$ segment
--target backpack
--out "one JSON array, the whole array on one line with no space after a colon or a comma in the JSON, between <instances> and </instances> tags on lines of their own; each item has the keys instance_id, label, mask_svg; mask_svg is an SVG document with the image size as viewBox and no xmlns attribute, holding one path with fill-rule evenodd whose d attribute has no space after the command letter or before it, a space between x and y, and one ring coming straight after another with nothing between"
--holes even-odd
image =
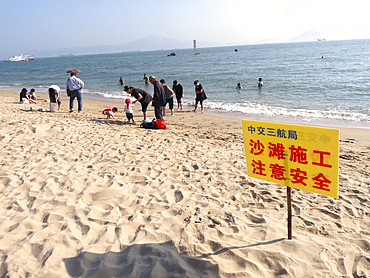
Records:
<instances>
[{"instance_id":1,"label":"backpack","mask_svg":"<svg viewBox=\"0 0 370 278\"><path fill-rule=\"evenodd\" d=\"M152 120L144 120L140 125L141 128L152 129L156 128L154 127L155 119Z\"/></svg>"},{"instance_id":2,"label":"backpack","mask_svg":"<svg viewBox=\"0 0 370 278\"><path fill-rule=\"evenodd\" d=\"M140 126L141 128L152 129L167 129L167 127L165 123L165 120L161 119L154 119L152 120L146 120L142 122Z\"/></svg>"},{"instance_id":3,"label":"backpack","mask_svg":"<svg viewBox=\"0 0 370 278\"><path fill-rule=\"evenodd\" d=\"M155 119L154 126L157 129L167 129L167 127L165 123L165 120L163 119L157 119L156 121Z\"/></svg>"}]
</instances>

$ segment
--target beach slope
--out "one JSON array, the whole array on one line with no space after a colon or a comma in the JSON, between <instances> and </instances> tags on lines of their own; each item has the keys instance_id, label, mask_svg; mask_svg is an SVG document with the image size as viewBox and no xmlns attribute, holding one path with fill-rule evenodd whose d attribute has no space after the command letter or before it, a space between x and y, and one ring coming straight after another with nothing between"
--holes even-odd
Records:
<instances>
[{"instance_id":1,"label":"beach slope","mask_svg":"<svg viewBox=\"0 0 370 278\"><path fill-rule=\"evenodd\" d=\"M67 100L63 99L62 111L54 113L29 111L29 105L17 104L18 92L0 91L2 110L0 117L0 203L0 252L1 256L0 277L227 277L370 277L370 228L369 175L370 144L366 141L370 134L368 130L341 130L339 200L303 191L293 190L293 240L287 240L286 221L286 187L250 178L247 174L242 133L240 120L219 118L188 112L176 113L174 117L166 118L169 130L148 130L125 122L124 112L116 113L117 120L107 120L101 113L102 109L118 105L84 99L84 113L68 113ZM48 109L48 104L39 99L39 104L33 106L33 110L40 108ZM136 121L140 121L142 114L135 109ZM123 112L123 104L117 106Z\"/></svg>"}]
</instances>

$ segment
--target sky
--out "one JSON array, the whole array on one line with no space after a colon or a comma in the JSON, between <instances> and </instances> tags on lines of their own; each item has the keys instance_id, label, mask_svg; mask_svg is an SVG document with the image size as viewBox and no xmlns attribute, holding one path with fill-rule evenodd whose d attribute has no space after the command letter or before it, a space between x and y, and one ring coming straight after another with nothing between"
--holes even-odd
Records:
<instances>
[{"instance_id":1,"label":"sky","mask_svg":"<svg viewBox=\"0 0 370 278\"><path fill-rule=\"evenodd\" d=\"M321 31L327 40L360 39L370 38L370 26L367 21L368 15L367 0L342 1L326 0L182 0L73 0L1 0L0 11L0 58L8 58L19 53L30 54L34 51L63 48L109 45L121 45L153 35L187 41L191 49L193 40L211 42L214 46L251 44L261 42L268 39L282 41L291 39L311 30Z\"/></svg>"}]
</instances>

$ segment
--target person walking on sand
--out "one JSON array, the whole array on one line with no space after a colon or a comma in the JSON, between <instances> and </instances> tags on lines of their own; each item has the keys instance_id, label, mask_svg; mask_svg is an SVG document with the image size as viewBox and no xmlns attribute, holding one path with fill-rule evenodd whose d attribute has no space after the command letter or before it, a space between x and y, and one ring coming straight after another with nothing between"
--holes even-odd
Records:
<instances>
[{"instance_id":1,"label":"person walking on sand","mask_svg":"<svg viewBox=\"0 0 370 278\"><path fill-rule=\"evenodd\" d=\"M153 96L152 105L154 106L155 118L158 119L163 119L163 106L165 106L166 102L166 98L164 89L162 85L159 81L156 80L155 76L151 76L149 77L149 81L154 87L154 92Z\"/></svg>"},{"instance_id":2,"label":"person walking on sand","mask_svg":"<svg viewBox=\"0 0 370 278\"><path fill-rule=\"evenodd\" d=\"M166 104L163 107L163 116L166 116L165 109L166 109L166 105L169 104L169 108L171 112L171 116L174 116L174 112L173 107L174 109L174 103L173 98L174 94L173 90L169 88L166 84L164 79L161 79L160 82L162 85L165 91L166 100Z\"/></svg>"},{"instance_id":3,"label":"person walking on sand","mask_svg":"<svg viewBox=\"0 0 370 278\"><path fill-rule=\"evenodd\" d=\"M201 106L201 113L203 113L204 112L203 101L207 99L207 97L204 90L202 86L199 82L200 81L196 80L194 81L196 97L195 100L195 107L193 111L194 112L198 111L197 110L198 104L199 102Z\"/></svg>"},{"instance_id":4,"label":"person walking on sand","mask_svg":"<svg viewBox=\"0 0 370 278\"><path fill-rule=\"evenodd\" d=\"M152 96L147 92L141 89L136 88L127 86L125 86L124 89L125 93L126 92L135 98L136 100L131 103L134 104L138 101L141 103L142 110L144 119L143 118L144 122L147 118L147 108L152 100Z\"/></svg>"},{"instance_id":5,"label":"person walking on sand","mask_svg":"<svg viewBox=\"0 0 370 278\"><path fill-rule=\"evenodd\" d=\"M78 112L81 113L82 111L82 90L84 87L84 82L80 79L76 77L76 73L72 72L66 82L66 89L71 91L70 94L70 100L69 105L70 111L68 112L73 112L74 110L74 99L77 98L78 104Z\"/></svg>"},{"instance_id":6,"label":"person walking on sand","mask_svg":"<svg viewBox=\"0 0 370 278\"><path fill-rule=\"evenodd\" d=\"M184 87L176 80L174 80L173 83L172 89L175 93L178 106L178 108L177 109L182 111L183 109L182 99L184 96Z\"/></svg>"}]
</instances>

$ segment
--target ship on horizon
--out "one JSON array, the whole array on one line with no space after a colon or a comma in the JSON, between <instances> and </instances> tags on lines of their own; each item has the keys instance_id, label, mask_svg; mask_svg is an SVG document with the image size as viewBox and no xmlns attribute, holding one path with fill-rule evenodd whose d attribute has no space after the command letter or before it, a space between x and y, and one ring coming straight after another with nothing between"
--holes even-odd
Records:
<instances>
[{"instance_id":1,"label":"ship on horizon","mask_svg":"<svg viewBox=\"0 0 370 278\"><path fill-rule=\"evenodd\" d=\"M26 55L20 54L22 55L15 55L12 57L4 61L10 62L25 61L30 61L34 60L34 59L33 55L29 55L25 54Z\"/></svg>"},{"instance_id":2,"label":"ship on horizon","mask_svg":"<svg viewBox=\"0 0 370 278\"><path fill-rule=\"evenodd\" d=\"M67 54L61 54L60 57L68 57L75 56L74 53L71 53Z\"/></svg>"}]
</instances>

